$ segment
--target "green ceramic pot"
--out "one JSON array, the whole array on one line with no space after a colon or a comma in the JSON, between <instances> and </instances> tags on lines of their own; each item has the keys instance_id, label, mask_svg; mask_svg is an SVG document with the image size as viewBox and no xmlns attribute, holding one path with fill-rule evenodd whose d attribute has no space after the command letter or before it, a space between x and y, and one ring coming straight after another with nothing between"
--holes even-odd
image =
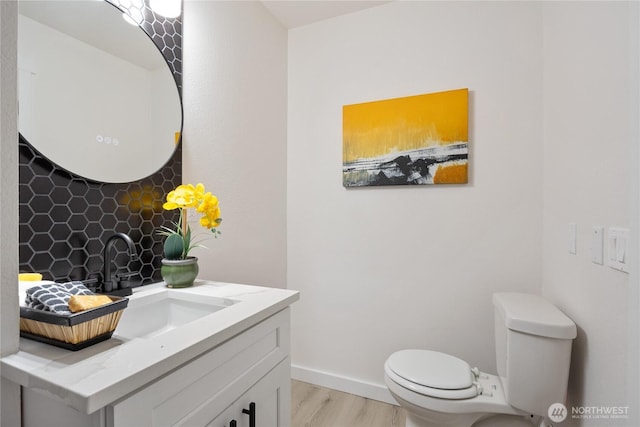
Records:
<instances>
[{"instance_id":1,"label":"green ceramic pot","mask_svg":"<svg viewBox=\"0 0 640 427\"><path fill-rule=\"evenodd\" d=\"M162 259L161 275L165 282L167 287L172 288L183 288L193 286L194 282L199 272L198 263L198 259L195 257L188 257L187 259L181 260L174 260Z\"/></svg>"}]
</instances>

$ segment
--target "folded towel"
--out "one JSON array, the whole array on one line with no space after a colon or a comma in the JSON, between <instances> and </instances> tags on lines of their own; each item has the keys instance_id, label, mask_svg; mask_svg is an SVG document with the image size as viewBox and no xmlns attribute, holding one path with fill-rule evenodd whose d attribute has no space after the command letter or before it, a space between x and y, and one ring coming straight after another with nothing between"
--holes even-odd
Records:
<instances>
[{"instance_id":1,"label":"folded towel","mask_svg":"<svg viewBox=\"0 0 640 427\"><path fill-rule=\"evenodd\" d=\"M94 293L84 286L83 282L77 281L64 283L46 284L32 287L27 289L25 301L26 306L31 308L63 314L70 314L68 303L71 295L94 295Z\"/></svg>"}]
</instances>

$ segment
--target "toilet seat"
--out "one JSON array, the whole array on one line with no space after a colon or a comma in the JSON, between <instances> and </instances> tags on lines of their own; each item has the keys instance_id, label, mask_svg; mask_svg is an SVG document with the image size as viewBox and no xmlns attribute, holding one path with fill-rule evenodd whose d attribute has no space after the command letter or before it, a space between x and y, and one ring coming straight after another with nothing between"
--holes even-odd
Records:
<instances>
[{"instance_id":1,"label":"toilet seat","mask_svg":"<svg viewBox=\"0 0 640 427\"><path fill-rule=\"evenodd\" d=\"M476 397L481 391L474 382L475 378L470 366L464 361L448 354L426 350L402 350L391 355L386 362L386 370L389 377L399 385L422 395L444 399L460 400Z\"/></svg>"}]
</instances>

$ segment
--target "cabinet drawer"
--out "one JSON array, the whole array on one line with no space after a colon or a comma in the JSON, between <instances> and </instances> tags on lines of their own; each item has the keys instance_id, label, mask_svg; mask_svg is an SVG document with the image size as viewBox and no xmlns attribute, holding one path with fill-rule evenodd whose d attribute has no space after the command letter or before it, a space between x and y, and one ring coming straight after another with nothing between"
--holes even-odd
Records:
<instances>
[{"instance_id":1,"label":"cabinet drawer","mask_svg":"<svg viewBox=\"0 0 640 427\"><path fill-rule=\"evenodd\" d=\"M290 320L287 308L188 363L107 409L108 424L120 427L165 426L182 425L184 420L192 414L197 413L206 407L206 412L219 414L261 378L288 356L290 344L289 339Z\"/></svg>"}]
</instances>

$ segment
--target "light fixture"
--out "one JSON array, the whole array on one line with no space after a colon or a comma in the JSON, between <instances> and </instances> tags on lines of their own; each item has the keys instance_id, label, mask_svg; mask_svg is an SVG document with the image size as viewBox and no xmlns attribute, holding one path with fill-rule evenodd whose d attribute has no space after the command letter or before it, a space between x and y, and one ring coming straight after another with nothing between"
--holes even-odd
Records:
<instances>
[{"instance_id":1,"label":"light fixture","mask_svg":"<svg viewBox=\"0 0 640 427\"><path fill-rule=\"evenodd\" d=\"M149 6L154 12L167 18L175 18L180 16L181 12L181 0L150 0Z\"/></svg>"}]
</instances>

